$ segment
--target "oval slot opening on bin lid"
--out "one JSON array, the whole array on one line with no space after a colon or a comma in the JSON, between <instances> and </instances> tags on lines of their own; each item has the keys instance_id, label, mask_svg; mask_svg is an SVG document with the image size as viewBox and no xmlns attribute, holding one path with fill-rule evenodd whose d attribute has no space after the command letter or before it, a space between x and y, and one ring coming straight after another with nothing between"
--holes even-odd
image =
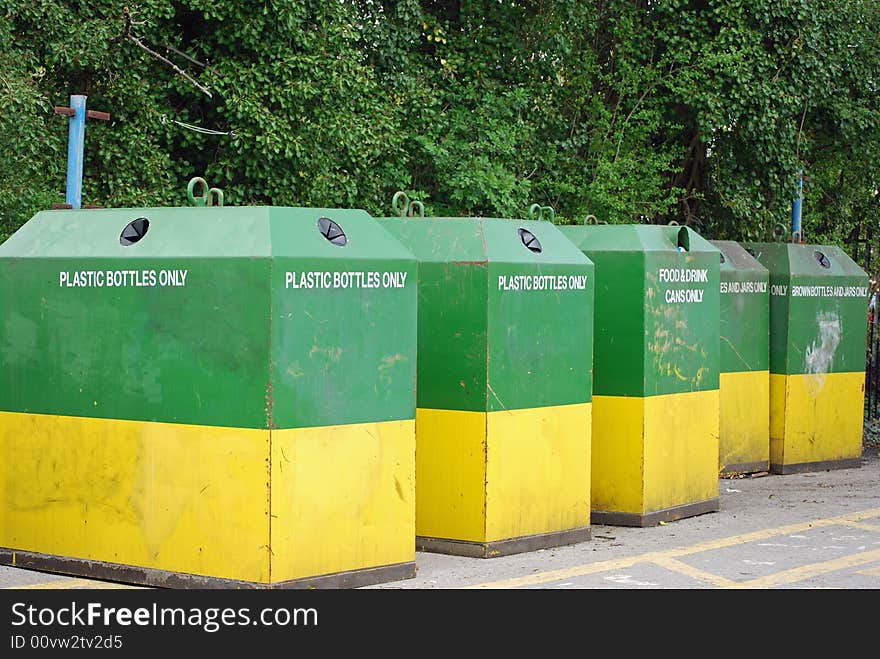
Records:
<instances>
[{"instance_id":1,"label":"oval slot opening on bin lid","mask_svg":"<svg viewBox=\"0 0 880 659\"><path fill-rule=\"evenodd\" d=\"M134 220L124 227L120 235L119 241L122 246L129 246L138 242L145 236L149 228L149 220L143 216Z\"/></svg>"},{"instance_id":2,"label":"oval slot opening on bin lid","mask_svg":"<svg viewBox=\"0 0 880 659\"><path fill-rule=\"evenodd\" d=\"M817 250L813 252L818 263L824 268L831 268L831 263L827 256L822 252Z\"/></svg>"},{"instance_id":3,"label":"oval slot opening on bin lid","mask_svg":"<svg viewBox=\"0 0 880 659\"><path fill-rule=\"evenodd\" d=\"M677 250L680 252L688 252L690 248L689 234L686 227L682 227L678 232L677 239Z\"/></svg>"},{"instance_id":4,"label":"oval slot opening on bin lid","mask_svg":"<svg viewBox=\"0 0 880 659\"><path fill-rule=\"evenodd\" d=\"M721 252L719 252L720 259L720 263L722 264L726 263L726 259L723 253Z\"/></svg>"},{"instance_id":5,"label":"oval slot opening on bin lid","mask_svg":"<svg viewBox=\"0 0 880 659\"><path fill-rule=\"evenodd\" d=\"M347 244L347 237L341 227L335 222L329 218L321 216L318 220L317 225L320 232L328 241L337 246L343 246Z\"/></svg>"},{"instance_id":6,"label":"oval slot opening on bin lid","mask_svg":"<svg viewBox=\"0 0 880 659\"><path fill-rule=\"evenodd\" d=\"M517 232L524 246L534 253L541 253L543 248L536 236L529 231L523 228L519 228Z\"/></svg>"}]
</instances>

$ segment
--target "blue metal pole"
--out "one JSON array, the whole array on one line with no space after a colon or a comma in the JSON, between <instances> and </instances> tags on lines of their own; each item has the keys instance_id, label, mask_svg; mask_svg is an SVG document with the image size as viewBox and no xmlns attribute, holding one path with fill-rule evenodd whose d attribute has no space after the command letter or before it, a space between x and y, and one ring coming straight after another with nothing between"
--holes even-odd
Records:
<instances>
[{"instance_id":1,"label":"blue metal pole","mask_svg":"<svg viewBox=\"0 0 880 659\"><path fill-rule=\"evenodd\" d=\"M797 238L798 242L802 242L802 207L803 195L802 191L803 183L802 171L798 173L798 189L797 196L793 199L792 216L792 234Z\"/></svg>"},{"instance_id":2,"label":"blue metal pole","mask_svg":"<svg viewBox=\"0 0 880 659\"><path fill-rule=\"evenodd\" d=\"M70 107L74 109L75 113L69 120L68 160L67 165L66 194L66 203L71 205L73 209L81 208L84 149L84 137L86 113L86 95L70 95Z\"/></svg>"}]
</instances>

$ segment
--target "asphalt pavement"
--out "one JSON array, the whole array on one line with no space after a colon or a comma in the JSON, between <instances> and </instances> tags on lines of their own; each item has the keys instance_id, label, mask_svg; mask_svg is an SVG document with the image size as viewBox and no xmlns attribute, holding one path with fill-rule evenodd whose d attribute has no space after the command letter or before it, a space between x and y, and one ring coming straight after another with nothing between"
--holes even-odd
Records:
<instances>
[{"instance_id":1,"label":"asphalt pavement","mask_svg":"<svg viewBox=\"0 0 880 659\"><path fill-rule=\"evenodd\" d=\"M719 480L720 510L647 528L591 525L591 540L574 545L497 558L479 559L420 553L417 557L418 572L415 578L369 588L414 588L669 589L733 589L822 588L873 589L880 587L880 448L866 447L859 468L782 475L766 474Z\"/></svg>"}]
</instances>

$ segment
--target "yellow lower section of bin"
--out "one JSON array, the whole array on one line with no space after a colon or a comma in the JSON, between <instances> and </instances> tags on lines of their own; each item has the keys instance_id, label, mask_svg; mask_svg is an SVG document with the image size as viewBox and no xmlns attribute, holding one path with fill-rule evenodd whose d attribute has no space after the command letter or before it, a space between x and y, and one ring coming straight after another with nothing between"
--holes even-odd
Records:
<instances>
[{"instance_id":1,"label":"yellow lower section of bin","mask_svg":"<svg viewBox=\"0 0 880 659\"><path fill-rule=\"evenodd\" d=\"M770 380L769 371L759 371L720 373L720 424L719 447L719 473L724 475L747 471L762 471L769 468L769 432ZM740 469L744 465L753 465L752 469Z\"/></svg>"},{"instance_id":2,"label":"yellow lower section of bin","mask_svg":"<svg viewBox=\"0 0 880 659\"><path fill-rule=\"evenodd\" d=\"M268 457L269 431L3 412L0 421L0 546L54 555L265 583L269 578Z\"/></svg>"},{"instance_id":3,"label":"yellow lower section of bin","mask_svg":"<svg viewBox=\"0 0 880 659\"><path fill-rule=\"evenodd\" d=\"M414 420L319 428L271 431L91 418L0 412L0 548L262 584L414 560Z\"/></svg>"},{"instance_id":4,"label":"yellow lower section of bin","mask_svg":"<svg viewBox=\"0 0 880 659\"><path fill-rule=\"evenodd\" d=\"M409 420L272 431L272 581L276 582L343 571L415 561L415 421Z\"/></svg>"},{"instance_id":5,"label":"yellow lower section of bin","mask_svg":"<svg viewBox=\"0 0 880 659\"><path fill-rule=\"evenodd\" d=\"M640 397L593 396L592 475L591 505L593 510L640 515L718 498L719 412L719 390Z\"/></svg>"},{"instance_id":6,"label":"yellow lower section of bin","mask_svg":"<svg viewBox=\"0 0 880 659\"><path fill-rule=\"evenodd\" d=\"M864 372L784 375L770 374L770 462L773 467L860 459L862 451L864 396Z\"/></svg>"},{"instance_id":7,"label":"yellow lower section of bin","mask_svg":"<svg viewBox=\"0 0 880 659\"><path fill-rule=\"evenodd\" d=\"M416 410L416 535L480 542L485 540L486 444L487 414L482 412L424 409Z\"/></svg>"},{"instance_id":8,"label":"yellow lower section of bin","mask_svg":"<svg viewBox=\"0 0 880 659\"><path fill-rule=\"evenodd\" d=\"M590 508L590 459L591 403L485 413L448 410L418 409L416 415L416 535L481 543L562 531L589 526Z\"/></svg>"}]
</instances>

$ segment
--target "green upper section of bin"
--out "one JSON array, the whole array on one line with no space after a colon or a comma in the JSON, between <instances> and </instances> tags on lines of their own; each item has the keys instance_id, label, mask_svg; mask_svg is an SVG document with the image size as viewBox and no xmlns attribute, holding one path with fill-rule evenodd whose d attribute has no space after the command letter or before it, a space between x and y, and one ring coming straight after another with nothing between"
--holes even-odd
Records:
<instances>
[{"instance_id":1,"label":"green upper section of bin","mask_svg":"<svg viewBox=\"0 0 880 659\"><path fill-rule=\"evenodd\" d=\"M713 240L708 241L721 252L721 281L769 281L769 272L743 245L736 241L724 240Z\"/></svg>"},{"instance_id":2,"label":"green upper section of bin","mask_svg":"<svg viewBox=\"0 0 880 659\"><path fill-rule=\"evenodd\" d=\"M559 227L563 233L594 262L596 270L594 395L645 396L717 389L719 369L719 250L688 227L632 224L628 225L584 225Z\"/></svg>"},{"instance_id":3,"label":"green upper section of bin","mask_svg":"<svg viewBox=\"0 0 880 659\"><path fill-rule=\"evenodd\" d=\"M764 371L769 369L769 271L740 244L734 241L710 241L721 251L720 348L720 370L725 373L732 372Z\"/></svg>"},{"instance_id":4,"label":"green upper section of bin","mask_svg":"<svg viewBox=\"0 0 880 659\"><path fill-rule=\"evenodd\" d=\"M379 229L374 219L364 210L261 206L187 208L173 207L46 211L38 213L0 246L0 256L52 258L86 256L90 258L203 257L319 256L323 259L384 258L414 259L412 255L386 232ZM346 237L345 250L328 242L317 226L318 220L325 216L341 227ZM142 239L131 245L120 245L120 237L127 225L138 218L147 218L149 225Z\"/></svg>"},{"instance_id":5,"label":"green upper section of bin","mask_svg":"<svg viewBox=\"0 0 880 659\"><path fill-rule=\"evenodd\" d=\"M742 243L770 272L770 372L780 374L821 374L835 372L856 372L864 370L864 356L867 326L868 276L841 248L832 245L781 243Z\"/></svg>"},{"instance_id":6,"label":"green upper section of bin","mask_svg":"<svg viewBox=\"0 0 880 659\"><path fill-rule=\"evenodd\" d=\"M475 411L494 411L588 402L591 398L594 265L549 222L493 218L418 218L384 218L381 223L419 259L419 329L418 406L424 408Z\"/></svg>"},{"instance_id":7,"label":"green upper section of bin","mask_svg":"<svg viewBox=\"0 0 880 659\"><path fill-rule=\"evenodd\" d=\"M212 207L57 211L39 213L0 247L0 410L250 428L305 427L412 418L414 407L417 265L413 256L364 211L281 207ZM120 241L131 222L141 219L140 239L125 246Z\"/></svg>"}]
</instances>

